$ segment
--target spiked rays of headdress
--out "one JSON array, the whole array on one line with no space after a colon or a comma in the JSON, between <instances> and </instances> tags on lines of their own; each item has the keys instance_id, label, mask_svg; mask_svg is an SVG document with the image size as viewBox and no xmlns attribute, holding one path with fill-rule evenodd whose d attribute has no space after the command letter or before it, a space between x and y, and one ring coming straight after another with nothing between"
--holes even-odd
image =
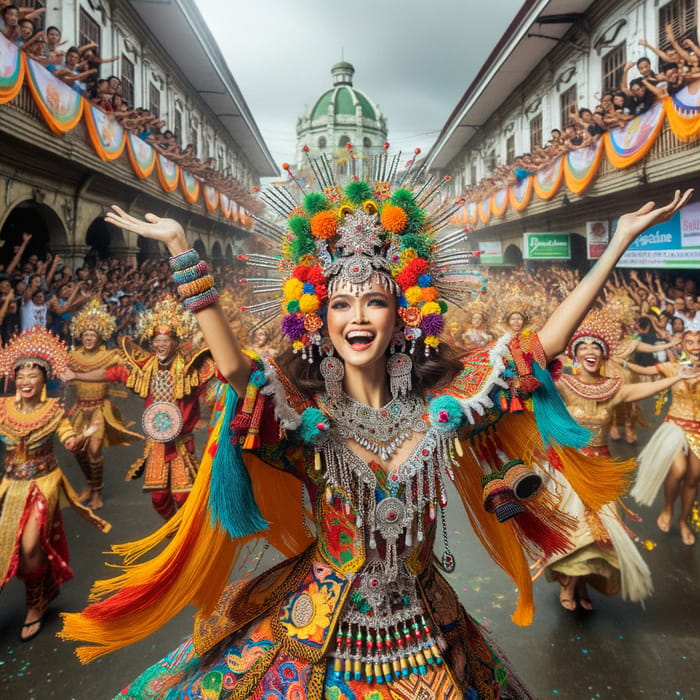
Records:
<instances>
[{"instance_id":1,"label":"spiked rays of headdress","mask_svg":"<svg viewBox=\"0 0 700 700\"><path fill-rule=\"evenodd\" d=\"M424 170L411 160L403 172L397 173L400 156L389 157L386 143L384 151L370 163L374 180L371 184L354 177L344 188L338 185L330 160L325 154L312 159L305 147L309 167L320 191L306 191L303 183L295 177L289 165L284 165L291 179L291 186L274 186L260 193L261 199L280 216L287 219L286 229L256 216L255 232L279 253L239 255L240 259L265 271L262 276L240 280L251 285L255 294L270 297L243 309L260 315L256 328L282 314L282 331L298 352L311 361L313 345L320 349L329 288L343 281L355 294L377 280L397 295L406 340L412 345L421 340L427 351L438 346L448 302L460 305L471 292L466 283L474 280L474 271L468 269L474 252L464 249L465 230L440 233L463 202L445 202L437 195L449 178L425 177ZM393 191L391 181L396 181L399 188Z\"/></svg>"}]
</instances>

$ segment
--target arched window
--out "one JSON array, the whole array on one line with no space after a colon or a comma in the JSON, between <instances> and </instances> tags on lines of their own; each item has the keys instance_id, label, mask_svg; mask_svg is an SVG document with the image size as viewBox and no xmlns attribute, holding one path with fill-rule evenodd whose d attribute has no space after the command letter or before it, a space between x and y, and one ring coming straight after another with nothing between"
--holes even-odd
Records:
<instances>
[{"instance_id":1,"label":"arched window","mask_svg":"<svg viewBox=\"0 0 700 700\"><path fill-rule=\"evenodd\" d=\"M342 135L344 136L341 136L338 143L339 147L343 148L344 147L349 143L350 143L350 139L348 136Z\"/></svg>"},{"instance_id":2,"label":"arched window","mask_svg":"<svg viewBox=\"0 0 700 700\"><path fill-rule=\"evenodd\" d=\"M363 147L366 148L370 148L372 145L372 143L369 137L364 137L363 140Z\"/></svg>"},{"instance_id":3,"label":"arched window","mask_svg":"<svg viewBox=\"0 0 700 700\"><path fill-rule=\"evenodd\" d=\"M318 149L322 149L326 148L327 144L327 141L325 136L321 136L318 140Z\"/></svg>"}]
</instances>

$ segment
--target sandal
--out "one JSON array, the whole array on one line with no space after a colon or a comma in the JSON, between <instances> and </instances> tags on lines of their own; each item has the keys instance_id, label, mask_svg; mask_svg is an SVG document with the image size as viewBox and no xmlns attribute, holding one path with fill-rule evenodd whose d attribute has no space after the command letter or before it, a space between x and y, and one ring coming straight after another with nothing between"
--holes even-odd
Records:
<instances>
[{"instance_id":1,"label":"sandal","mask_svg":"<svg viewBox=\"0 0 700 700\"><path fill-rule=\"evenodd\" d=\"M29 622L23 624L21 630L32 627L35 625L38 625L37 629L34 632L27 636L23 636L21 631L19 636L20 642L24 643L28 642L32 640L42 631L45 614L36 620Z\"/></svg>"}]
</instances>

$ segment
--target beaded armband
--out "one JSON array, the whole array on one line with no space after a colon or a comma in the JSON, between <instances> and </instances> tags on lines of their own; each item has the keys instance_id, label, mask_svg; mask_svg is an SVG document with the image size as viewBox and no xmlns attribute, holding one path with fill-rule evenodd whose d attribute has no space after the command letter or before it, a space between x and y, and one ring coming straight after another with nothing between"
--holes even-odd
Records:
<instances>
[{"instance_id":1,"label":"beaded armband","mask_svg":"<svg viewBox=\"0 0 700 700\"><path fill-rule=\"evenodd\" d=\"M185 284L181 284L178 288L178 292L182 298L188 298L202 293L214 287L214 281L212 276L208 274L202 277L199 277Z\"/></svg>"},{"instance_id":2,"label":"beaded armband","mask_svg":"<svg viewBox=\"0 0 700 700\"><path fill-rule=\"evenodd\" d=\"M209 273L208 265L205 261L201 260L195 265L182 270L178 270L173 273L173 281L178 285L183 285L205 276Z\"/></svg>"},{"instance_id":3,"label":"beaded armband","mask_svg":"<svg viewBox=\"0 0 700 700\"><path fill-rule=\"evenodd\" d=\"M203 309L217 301L219 297L218 291L213 286L194 296L185 297L182 302L186 308L193 313Z\"/></svg>"},{"instance_id":4,"label":"beaded armband","mask_svg":"<svg viewBox=\"0 0 700 700\"><path fill-rule=\"evenodd\" d=\"M169 258L169 265L174 272L178 272L197 265L200 261L199 254L193 249L189 249L179 254Z\"/></svg>"}]
</instances>

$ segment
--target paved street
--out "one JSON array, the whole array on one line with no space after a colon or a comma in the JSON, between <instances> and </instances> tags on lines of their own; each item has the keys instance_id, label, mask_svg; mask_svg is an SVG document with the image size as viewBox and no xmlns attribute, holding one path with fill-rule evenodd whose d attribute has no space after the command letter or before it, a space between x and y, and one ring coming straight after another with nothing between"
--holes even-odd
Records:
<instances>
[{"instance_id":1,"label":"paved street","mask_svg":"<svg viewBox=\"0 0 700 700\"><path fill-rule=\"evenodd\" d=\"M518 628L509 621L515 597L512 585L489 559L472 535L458 508L452 507L449 527L458 570L450 578L470 612L490 629L537 698L585 699L592 698L700 698L700 597L697 584L700 579L700 545L693 548L682 547L677 532L665 537L654 527L655 510L641 509L644 522L631 524L640 538L657 546L644 554L653 572L656 594L644 607L594 595L595 613L569 613L559 607L556 586L542 580L535 583L536 621L530 628ZM111 533L105 537L82 522L70 511L64 511L75 578L64 586L41 635L27 645L17 642L23 616L23 586L15 579L0 594L0 691L3 698L99 700L112 697L134 676L175 646L190 630L192 614L187 610L152 638L83 667L72 654L73 645L61 642L54 635L60 629L58 610L79 610L85 603L91 581L109 574L102 553L112 543L133 539L155 528L160 522L139 484L120 481L140 448L114 448L107 453L105 507L100 513L114 525ZM65 471L77 488L82 484L77 467L67 458ZM127 414L138 417L139 402L133 399L122 401ZM640 431L643 441L651 431Z\"/></svg>"}]
</instances>

